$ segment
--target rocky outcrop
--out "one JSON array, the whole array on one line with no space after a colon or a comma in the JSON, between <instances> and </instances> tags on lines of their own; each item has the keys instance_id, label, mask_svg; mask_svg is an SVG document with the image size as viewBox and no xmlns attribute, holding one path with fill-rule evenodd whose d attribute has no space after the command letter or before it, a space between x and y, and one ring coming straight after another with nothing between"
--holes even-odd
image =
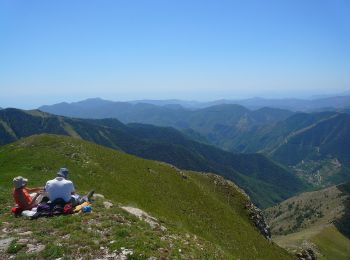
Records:
<instances>
[{"instance_id":1,"label":"rocky outcrop","mask_svg":"<svg viewBox=\"0 0 350 260\"><path fill-rule=\"evenodd\" d=\"M148 223L153 229L158 228L163 231L167 231L166 227L162 226L157 219L149 215L149 214L142 210L141 209L128 206L122 206L121 208L128 212L129 213Z\"/></svg>"},{"instance_id":2,"label":"rocky outcrop","mask_svg":"<svg viewBox=\"0 0 350 260\"><path fill-rule=\"evenodd\" d=\"M297 258L300 260L315 260L317 259L316 254L311 248L307 248L309 249L304 249L300 252L296 254Z\"/></svg>"},{"instance_id":3,"label":"rocky outcrop","mask_svg":"<svg viewBox=\"0 0 350 260\"><path fill-rule=\"evenodd\" d=\"M271 240L271 233L269 225L268 225L264 216L261 210L252 203L250 202L246 204L246 208L249 214L249 216L251 220L260 232L266 239Z\"/></svg>"}]
</instances>

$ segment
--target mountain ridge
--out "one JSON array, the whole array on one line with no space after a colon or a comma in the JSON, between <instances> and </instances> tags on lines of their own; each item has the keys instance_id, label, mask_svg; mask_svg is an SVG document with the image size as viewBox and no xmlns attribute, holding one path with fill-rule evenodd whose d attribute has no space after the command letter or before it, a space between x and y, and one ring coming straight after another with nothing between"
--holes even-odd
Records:
<instances>
[{"instance_id":1,"label":"mountain ridge","mask_svg":"<svg viewBox=\"0 0 350 260\"><path fill-rule=\"evenodd\" d=\"M105 105L89 105L89 101L83 101L66 105L59 105L40 107L41 110L54 114L73 117L102 119L100 118L116 118L124 123L142 123L160 126L170 126L182 130L191 129L197 132L206 138L209 143L230 151L234 151L234 140L243 135L245 131L254 129L259 126L277 122L282 120L293 114L293 112L275 108L273 109L264 107L257 110L250 110L238 104L218 104L208 107L192 110L184 108L175 109L164 106L158 106L151 104L140 103L134 104L123 102L112 102L99 100L98 103L102 102Z\"/></svg>"},{"instance_id":2,"label":"mountain ridge","mask_svg":"<svg viewBox=\"0 0 350 260\"><path fill-rule=\"evenodd\" d=\"M248 193L259 206L267 206L284 199L302 190L305 186L299 179L280 166L274 163L262 155L256 154L233 154L205 144L196 142L191 140L173 128L158 127L138 124L125 125L115 119L104 119L100 120L67 118L53 115L38 111L25 111L13 109L0 110L0 142L4 144L14 141L21 137L29 136L34 134L47 133L67 135L97 143L105 146L149 159L164 161L175 165L180 168L185 169L218 173L232 180L245 189Z\"/></svg>"},{"instance_id":3,"label":"mountain ridge","mask_svg":"<svg viewBox=\"0 0 350 260\"><path fill-rule=\"evenodd\" d=\"M330 108L335 109L340 109L348 106L350 99L350 94L347 92L334 95L318 96L307 98L269 98L255 97L243 99L222 99L211 101L203 101L172 99L160 100L150 99L123 101L122 103L139 104L141 103L146 104L150 104L158 106L175 105L179 105L184 108L191 109L200 109L212 106L226 104L236 104L252 109L259 109L265 107L277 108L291 110L295 112L300 111L313 111ZM122 101L111 101L100 98L87 98L89 99L70 103L71 104L75 104L87 101L91 101L122 102ZM46 105L38 108L47 108L55 105Z\"/></svg>"},{"instance_id":4,"label":"mountain ridge","mask_svg":"<svg viewBox=\"0 0 350 260\"><path fill-rule=\"evenodd\" d=\"M237 144L245 152L260 152L280 163L287 166L296 174L312 185L319 187L323 187L336 184L350 180L350 155L347 148L350 141L347 133L350 128L350 117L347 113L331 112L319 112L317 113L297 113L284 120L268 126L264 126L246 134L244 139L240 139Z\"/></svg>"}]
</instances>

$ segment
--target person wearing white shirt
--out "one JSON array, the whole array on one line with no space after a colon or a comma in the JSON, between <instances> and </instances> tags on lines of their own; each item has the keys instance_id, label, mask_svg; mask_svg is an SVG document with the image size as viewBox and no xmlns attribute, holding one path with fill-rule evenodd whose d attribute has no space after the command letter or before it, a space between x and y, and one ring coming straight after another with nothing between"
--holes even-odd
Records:
<instances>
[{"instance_id":1,"label":"person wearing white shirt","mask_svg":"<svg viewBox=\"0 0 350 260\"><path fill-rule=\"evenodd\" d=\"M49 200L53 202L57 199L63 199L66 203L72 201L72 195L76 194L75 193L75 189L73 184L72 181L68 180L67 181L67 177L69 172L67 168L61 168L57 173L57 177L54 179L47 181L46 185L45 186L45 190L47 193Z\"/></svg>"}]
</instances>

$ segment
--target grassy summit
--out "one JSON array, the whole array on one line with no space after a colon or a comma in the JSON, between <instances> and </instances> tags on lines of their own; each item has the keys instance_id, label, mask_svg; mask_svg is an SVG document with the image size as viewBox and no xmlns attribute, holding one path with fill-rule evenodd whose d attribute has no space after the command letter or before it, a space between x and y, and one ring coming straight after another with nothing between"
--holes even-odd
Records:
<instances>
[{"instance_id":1,"label":"grassy summit","mask_svg":"<svg viewBox=\"0 0 350 260\"><path fill-rule=\"evenodd\" d=\"M11 203L12 177L19 175L28 176L30 186L44 185L47 180L53 177L57 169L62 166L68 167L71 172L70 176L75 184L78 191L85 192L92 188L116 204L129 205L142 209L158 219L165 226L175 233L184 235L188 233L202 240L208 254L218 252L228 259L286 259L290 257L285 251L262 237L250 221L245 208L248 198L232 183L212 174L202 174L194 172L182 172L174 167L160 162L146 160L94 144L69 137L50 135L41 135L29 137L5 146L0 147L0 158L1 176L0 183L1 199L8 207ZM142 240L136 231L134 236L125 236L129 247L135 249L139 255L143 249L136 241ZM31 227L34 233L43 227L41 222L31 221ZM11 221L12 217L8 214L8 208L3 207L1 219ZM66 236L80 226L72 225L72 230L61 231L60 236ZM155 247L144 254L148 256L156 253L159 248ZM26 219L18 219L16 225L28 225ZM51 238L53 244L56 238L54 234ZM51 225L54 220L50 219L47 225ZM118 214L112 211L105 214ZM66 216L67 222L70 218L74 216ZM119 232L117 228L113 232Z\"/></svg>"}]
</instances>

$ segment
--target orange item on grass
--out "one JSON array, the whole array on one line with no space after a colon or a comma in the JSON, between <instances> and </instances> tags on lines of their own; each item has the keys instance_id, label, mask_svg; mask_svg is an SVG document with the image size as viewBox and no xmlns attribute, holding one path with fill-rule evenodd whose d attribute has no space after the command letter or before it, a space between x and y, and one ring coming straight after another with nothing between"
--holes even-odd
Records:
<instances>
[{"instance_id":1,"label":"orange item on grass","mask_svg":"<svg viewBox=\"0 0 350 260\"><path fill-rule=\"evenodd\" d=\"M83 207L86 206L90 205L90 203L89 202L85 202L75 207L74 211L75 213L80 212Z\"/></svg>"}]
</instances>

